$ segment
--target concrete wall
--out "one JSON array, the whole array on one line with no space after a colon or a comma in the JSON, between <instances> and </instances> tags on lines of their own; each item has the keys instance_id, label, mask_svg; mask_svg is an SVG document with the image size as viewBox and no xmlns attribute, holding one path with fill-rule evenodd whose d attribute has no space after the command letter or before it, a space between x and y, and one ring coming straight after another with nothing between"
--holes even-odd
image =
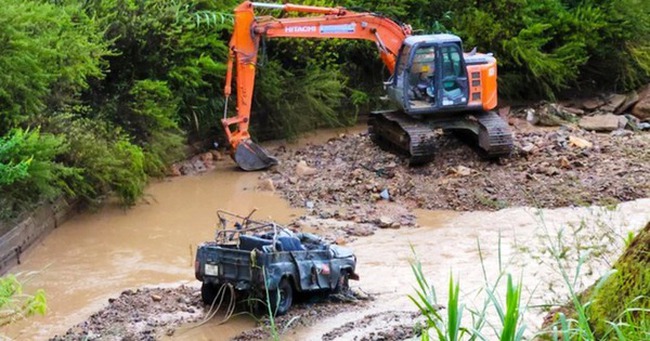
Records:
<instances>
[{"instance_id":1,"label":"concrete wall","mask_svg":"<svg viewBox=\"0 0 650 341\"><path fill-rule=\"evenodd\" d=\"M39 240L44 237L51 231L59 226L71 216L77 203L70 199L60 198L50 203L45 203L30 213L25 215L17 224L6 233L0 237L0 275L5 273L18 264L20 264L21 255L31 247Z\"/></svg>"}]
</instances>

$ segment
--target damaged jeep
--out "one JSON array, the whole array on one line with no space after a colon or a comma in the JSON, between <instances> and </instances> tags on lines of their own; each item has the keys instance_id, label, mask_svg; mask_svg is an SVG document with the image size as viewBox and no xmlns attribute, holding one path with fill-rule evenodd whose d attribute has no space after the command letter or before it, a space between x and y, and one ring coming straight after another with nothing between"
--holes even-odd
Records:
<instances>
[{"instance_id":1,"label":"damaged jeep","mask_svg":"<svg viewBox=\"0 0 650 341\"><path fill-rule=\"evenodd\" d=\"M295 295L299 293L340 292L349 289L348 281L360 279L356 272L356 257L350 249L328 243L316 235L309 233L296 233L285 227L272 222L258 221L250 219L254 211L245 217L223 211L218 211L219 225L214 241L205 242L198 246L195 263L195 278L202 282L201 294L204 304L214 306L216 301L222 301L226 292L234 293L237 298L252 297L268 304L273 314L280 315L285 314L291 306Z\"/></svg>"}]
</instances>

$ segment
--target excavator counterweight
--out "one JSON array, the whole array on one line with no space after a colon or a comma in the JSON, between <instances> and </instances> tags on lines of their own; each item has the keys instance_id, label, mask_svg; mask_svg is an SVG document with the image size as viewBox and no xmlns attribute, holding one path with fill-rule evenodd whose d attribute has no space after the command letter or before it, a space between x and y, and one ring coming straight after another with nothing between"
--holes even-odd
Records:
<instances>
[{"instance_id":1,"label":"excavator counterweight","mask_svg":"<svg viewBox=\"0 0 650 341\"><path fill-rule=\"evenodd\" d=\"M234 30L231 40L224 93L227 100L232 93L233 67L236 72L237 116L227 117L225 112L222 121L236 163L244 170L261 170L275 165L279 162L264 149L252 141L248 132L259 44L262 36L269 37L360 39L374 41L380 57L392 75L386 85L388 97L398 109L371 113L368 129L373 140L382 145L388 144L408 155L411 164L426 163L434 157L433 129L443 129L467 137L488 157L498 157L508 155L512 149L512 137L507 123L492 111L497 106L497 80L496 59L489 54L463 53L461 38L450 34L412 35L410 25L400 24L382 15L368 12L356 12L340 7L333 8L287 4L270 4L245 1L235 8ZM255 7L290 12L313 14L308 16L274 18L269 16L255 17Z\"/></svg>"}]
</instances>

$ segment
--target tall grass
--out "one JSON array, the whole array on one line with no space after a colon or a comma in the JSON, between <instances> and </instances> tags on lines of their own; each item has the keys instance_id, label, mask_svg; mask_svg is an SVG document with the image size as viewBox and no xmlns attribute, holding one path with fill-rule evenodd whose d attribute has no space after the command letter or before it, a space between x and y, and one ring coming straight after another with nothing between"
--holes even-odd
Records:
<instances>
[{"instance_id":1,"label":"tall grass","mask_svg":"<svg viewBox=\"0 0 650 341\"><path fill-rule=\"evenodd\" d=\"M486 324L490 326L496 337L502 341L513 341L524 340L523 336L526 326L522 323L521 294L521 280L517 285L513 284L511 275L507 274L507 281L505 301L505 307L496 295L496 290L504 274L499 275L496 281L491 284L486 279L484 292L486 296L482 307L475 309L468 309L472 323L468 326L463 325L463 314L465 310L465 304L460 301L460 285L458 281L454 281L453 275L450 274L448 285L447 315L442 315L439 311L442 307L438 305L435 287L429 283L424 274L421 262L412 246L414 259L411 263L411 268L416 279L415 295L409 295L410 300L415 304L426 319L426 325L422 332L421 340L431 340L431 331L436 336L438 341L482 340L486 341L496 339L483 330ZM494 309L499 317L500 325L493 325L487 320L487 315L490 308Z\"/></svg>"}]
</instances>

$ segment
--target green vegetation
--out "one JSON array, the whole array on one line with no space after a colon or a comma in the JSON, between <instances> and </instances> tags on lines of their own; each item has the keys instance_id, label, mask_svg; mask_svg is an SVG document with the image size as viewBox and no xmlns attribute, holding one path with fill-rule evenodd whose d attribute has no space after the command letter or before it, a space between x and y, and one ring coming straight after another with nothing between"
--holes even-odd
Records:
<instances>
[{"instance_id":1,"label":"green vegetation","mask_svg":"<svg viewBox=\"0 0 650 341\"><path fill-rule=\"evenodd\" d=\"M0 327L7 325L19 319L36 314L44 315L47 308L45 295L42 290L38 290L34 295L29 295L22 292L22 285L18 279L13 275L0 277Z\"/></svg>"},{"instance_id":2,"label":"green vegetation","mask_svg":"<svg viewBox=\"0 0 650 341\"><path fill-rule=\"evenodd\" d=\"M423 341L433 340L444 341L477 340L495 340L508 341L523 340L526 327L522 322L523 312L520 299L522 287L521 283L514 285L510 273L507 277L505 300L505 305L497 296L497 290L505 274L500 264L500 273L494 283L488 283L487 274L483 267L485 284L483 305L475 309L467 309L471 318L471 325L467 326L463 321L463 314L466 309L459 296L460 286L458 282L454 282L453 275L450 275L448 287L448 300L445 308L447 312L446 316L438 312L442 307L438 305L434 286L429 284L424 274L421 263L413 250L415 257L411 263L411 267L416 279L416 295L409 297L426 319L426 325L422 328L421 337ZM495 325L488 320L488 310L493 308L499 319L499 324Z\"/></svg>"},{"instance_id":3,"label":"green vegetation","mask_svg":"<svg viewBox=\"0 0 650 341\"><path fill-rule=\"evenodd\" d=\"M223 139L218 122L225 104L222 92L234 6L240 1L183 0L39 1L1 0L0 39L4 44L0 54L0 196L2 219L9 219L39 202L63 193L94 203L113 192L125 206L137 202L149 177L163 175L169 164L183 156L183 145L188 141ZM404 0L400 1L334 0L304 0L297 3L375 11L413 25L416 33L453 32L464 38L466 47L495 53L500 63L500 89L502 96L524 98L554 98L569 88L628 90L648 81L650 74L650 2L641 0L548 0L538 1L516 0L478 1L458 0ZM254 136L259 139L291 138L308 129L354 123L359 113L382 107L379 97L383 92L381 83L387 76L372 43L361 41L280 39L261 42L252 125ZM272 11L261 14L280 14Z\"/></svg>"}]
</instances>

